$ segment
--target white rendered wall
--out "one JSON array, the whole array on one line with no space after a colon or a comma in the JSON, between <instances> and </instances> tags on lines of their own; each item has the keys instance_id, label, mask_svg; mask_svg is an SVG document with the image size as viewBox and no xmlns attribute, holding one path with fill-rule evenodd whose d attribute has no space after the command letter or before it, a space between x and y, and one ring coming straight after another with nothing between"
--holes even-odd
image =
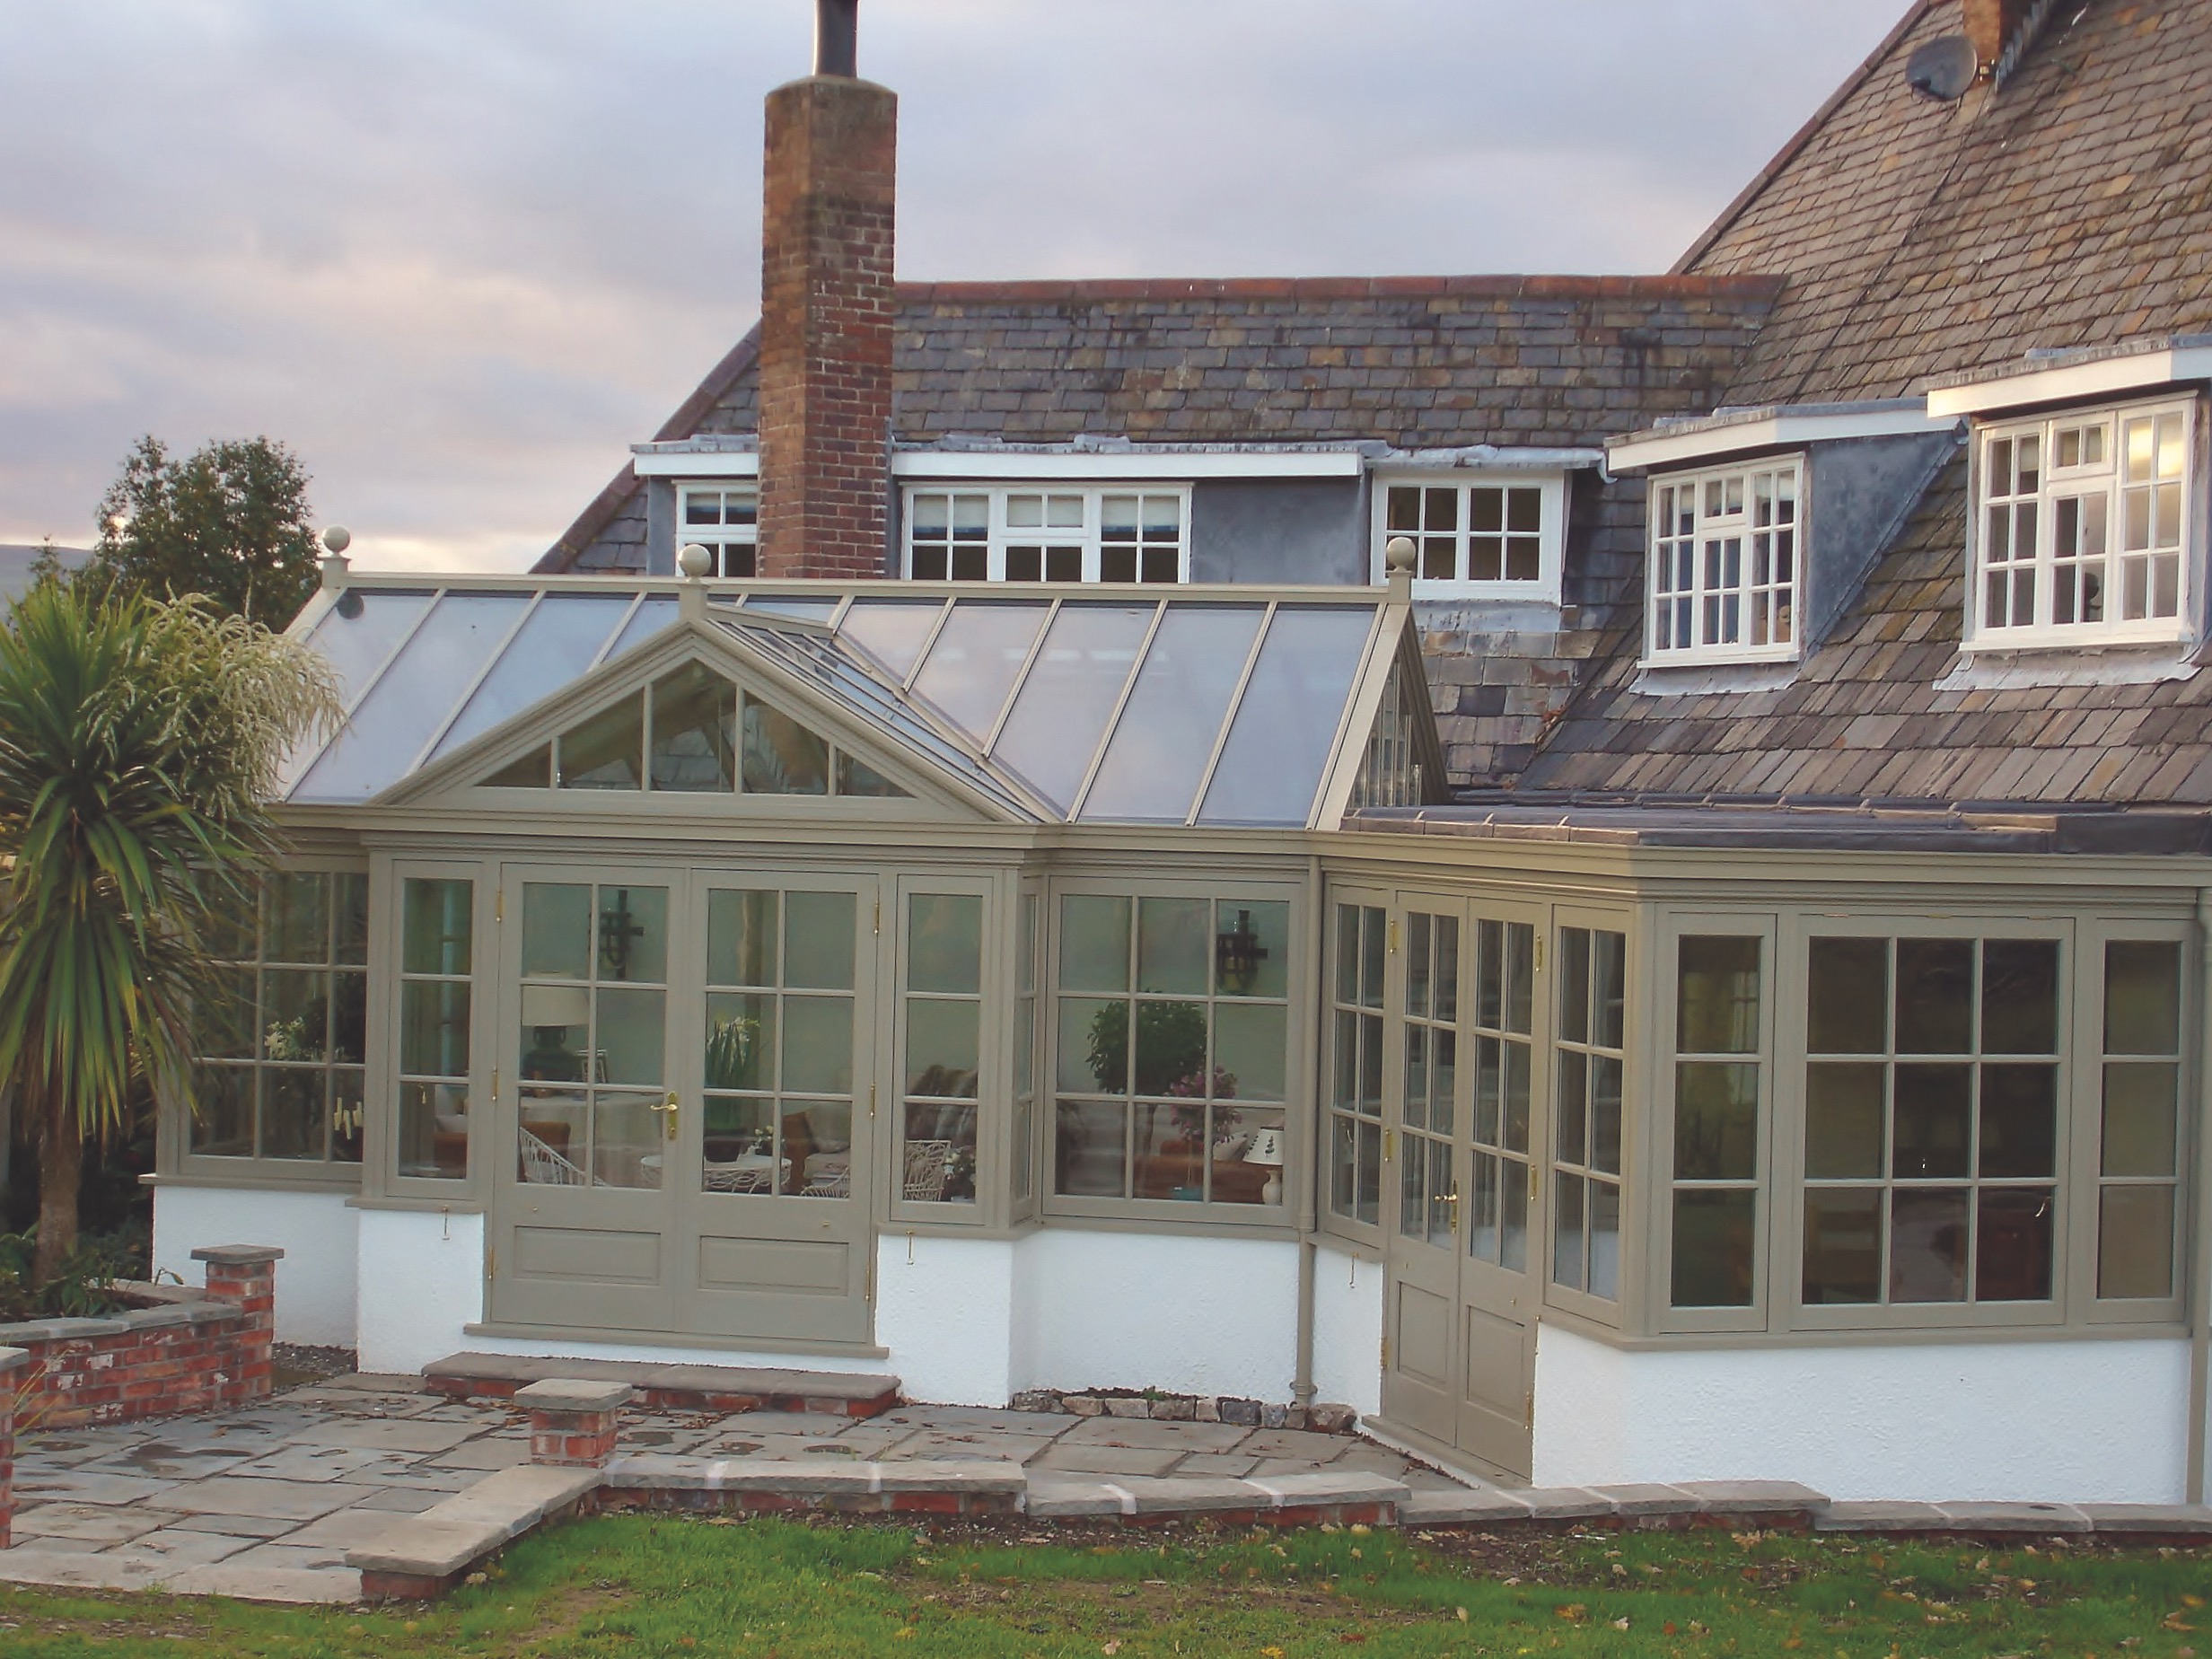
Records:
<instances>
[{"instance_id":1,"label":"white rendered wall","mask_svg":"<svg viewBox=\"0 0 2212 1659\"><path fill-rule=\"evenodd\" d=\"M1294 1241L1049 1228L1019 1240L1013 1286L1013 1388L1152 1387L1164 1391L1289 1401L1295 1373L1297 1247Z\"/></svg>"},{"instance_id":2,"label":"white rendered wall","mask_svg":"<svg viewBox=\"0 0 2212 1659\"><path fill-rule=\"evenodd\" d=\"M359 1368L372 1374L412 1374L456 1352L489 1347L487 1339L464 1336L463 1327L481 1319L483 1312L484 1220L477 1214L367 1209L359 1211Z\"/></svg>"},{"instance_id":3,"label":"white rendered wall","mask_svg":"<svg viewBox=\"0 0 2212 1659\"><path fill-rule=\"evenodd\" d=\"M1381 1342L1383 1315L1383 1268L1375 1257L1324 1243L1316 1248L1313 1364L1317 1402L1350 1404L1365 1418L1379 1415L1381 1409Z\"/></svg>"},{"instance_id":4,"label":"white rendered wall","mask_svg":"<svg viewBox=\"0 0 2212 1659\"><path fill-rule=\"evenodd\" d=\"M2163 1339L1623 1351L1547 1323L1539 1335L1533 1479L1538 1486L1743 1479L1795 1479L1841 1500L2180 1502L2184 1472L2188 1344Z\"/></svg>"},{"instance_id":5,"label":"white rendered wall","mask_svg":"<svg viewBox=\"0 0 2212 1659\"><path fill-rule=\"evenodd\" d=\"M276 1246L286 1251L276 1270L276 1336L280 1342L354 1347L356 1336L356 1211L348 1207L346 1194L156 1185L154 1190L154 1268L195 1286L204 1283L204 1265L190 1260L192 1249L230 1244Z\"/></svg>"},{"instance_id":6,"label":"white rendered wall","mask_svg":"<svg viewBox=\"0 0 2212 1659\"><path fill-rule=\"evenodd\" d=\"M899 1375L908 1399L932 1403L1005 1406L1015 1389L1011 1369L1018 1245L1014 1241L914 1236L886 1231L878 1240L876 1328L878 1344L891 1350L883 1366Z\"/></svg>"}]
</instances>

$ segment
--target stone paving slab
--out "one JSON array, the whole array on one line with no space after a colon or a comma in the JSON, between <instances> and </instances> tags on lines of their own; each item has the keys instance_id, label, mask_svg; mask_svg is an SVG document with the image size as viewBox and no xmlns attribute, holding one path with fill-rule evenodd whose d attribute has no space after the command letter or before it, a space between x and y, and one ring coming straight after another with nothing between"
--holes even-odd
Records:
<instances>
[{"instance_id":1,"label":"stone paving slab","mask_svg":"<svg viewBox=\"0 0 2212 1659\"><path fill-rule=\"evenodd\" d=\"M1183 1455L1172 1448L1152 1448L1088 1444L1056 1444L1030 1460L1036 1468L1105 1476L1165 1477Z\"/></svg>"},{"instance_id":2,"label":"stone paving slab","mask_svg":"<svg viewBox=\"0 0 2212 1659\"><path fill-rule=\"evenodd\" d=\"M181 1519L177 1514L139 1508L57 1503L39 1505L18 1511L13 1523L15 1535L49 1539L61 1538L93 1541L102 1545L124 1542Z\"/></svg>"},{"instance_id":3,"label":"stone paving slab","mask_svg":"<svg viewBox=\"0 0 2212 1659\"><path fill-rule=\"evenodd\" d=\"M1225 1451L1251 1438L1262 1438L1251 1430L1235 1426L1100 1418L1071 1420L1075 1426L1056 1438L1058 1446L1094 1446L1172 1450L1182 1453L1196 1451ZM1262 1455L1276 1449L1266 1445L1252 1449ZM1340 1442L1331 1449L1332 1453L1344 1449Z\"/></svg>"},{"instance_id":4,"label":"stone paving slab","mask_svg":"<svg viewBox=\"0 0 2212 1659\"><path fill-rule=\"evenodd\" d=\"M336 1482L315 1483L219 1475L202 1481L173 1487L164 1495L167 1505L185 1514L220 1514L296 1519L303 1523L347 1505L354 1495Z\"/></svg>"},{"instance_id":5,"label":"stone paving slab","mask_svg":"<svg viewBox=\"0 0 2212 1659\"><path fill-rule=\"evenodd\" d=\"M20 1455L13 1484L18 1503L25 1498L86 1504L122 1505L140 1502L176 1489L179 1482L89 1472L79 1470L41 1470L34 1458Z\"/></svg>"}]
</instances>

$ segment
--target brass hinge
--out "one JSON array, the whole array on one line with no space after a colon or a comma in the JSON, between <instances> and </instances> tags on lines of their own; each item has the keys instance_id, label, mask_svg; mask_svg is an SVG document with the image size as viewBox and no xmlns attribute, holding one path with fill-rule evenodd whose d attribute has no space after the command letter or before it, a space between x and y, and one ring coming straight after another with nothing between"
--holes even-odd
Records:
<instances>
[{"instance_id":1,"label":"brass hinge","mask_svg":"<svg viewBox=\"0 0 2212 1659\"><path fill-rule=\"evenodd\" d=\"M1532 1161L1527 1167L1527 1190L1529 1201L1532 1204L1537 1201L1539 1195L1539 1185L1537 1167Z\"/></svg>"},{"instance_id":2,"label":"brass hinge","mask_svg":"<svg viewBox=\"0 0 2212 1659\"><path fill-rule=\"evenodd\" d=\"M872 1119L875 1118L877 1111L877 1084L871 1083L869 1090L869 1115Z\"/></svg>"},{"instance_id":3,"label":"brass hinge","mask_svg":"<svg viewBox=\"0 0 2212 1659\"><path fill-rule=\"evenodd\" d=\"M1525 1398L1524 1402L1523 1426L1526 1430L1533 1431L1533 1395L1532 1391Z\"/></svg>"},{"instance_id":4,"label":"brass hinge","mask_svg":"<svg viewBox=\"0 0 2212 1659\"><path fill-rule=\"evenodd\" d=\"M1387 1163L1394 1161L1395 1146L1395 1131L1385 1129L1383 1137L1383 1161Z\"/></svg>"},{"instance_id":5,"label":"brass hinge","mask_svg":"<svg viewBox=\"0 0 2212 1659\"><path fill-rule=\"evenodd\" d=\"M1543 934L1538 933L1533 937L1532 968L1536 973L1543 972L1545 961L1545 939Z\"/></svg>"},{"instance_id":6,"label":"brass hinge","mask_svg":"<svg viewBox=\"0 0 2212 1659\"><path fill-rule=\"evenodd\" d=\"M496 1246L487 1245L486 1255L486 1276L487 1280L496 1278Z\"/></svg>"},{"instance_id":7,"label":"brass hinge","mask_svg":"<svg viewBox=\"0 0 2212 1659\"><path fill-rule=\"evenodd\" d=\"M1393 916L1389 918L1387 933L1387 948L1390 953L1396 953L1400 947L1400 922L1397 917Z\"/></svg>"},{"instance_id":8,"label":"brass hinge","mask_svg":"<svg viewBox=\"0 0 2212 1659\"><path fill-rule=\"evenodd\" d=\"M495 1102L500 1098L502 1074L499 1067L494 1066L491 1081L491 1098Z\"/></svg>"},{"instance_id":9,"label":"brass hinge","mask_svg":"<svg viewBox=\"0 0 2212 1659\"><path fill-rule=\"evenodd\" d=\"M882 903L880 892L873 900L873 930L875 935L880 936L882 917Z\"/></svg>"},{"instance_id":10,"label":"brass hinge","mask_svg":"<svg viewBox=\"0 0 2212 1659\"><path fill-rule=\"evenodd\" d=\"M495 888L495 920L496 925L504 923L504 887Z\"/></svg>"}]
</instances>

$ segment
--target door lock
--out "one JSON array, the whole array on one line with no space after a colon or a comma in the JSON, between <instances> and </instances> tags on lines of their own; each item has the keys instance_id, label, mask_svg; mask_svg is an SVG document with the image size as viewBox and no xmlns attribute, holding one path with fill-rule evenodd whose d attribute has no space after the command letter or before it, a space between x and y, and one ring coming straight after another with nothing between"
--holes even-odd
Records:
<instances>
[{"instance_id":1,"label":"door lock","mask_svg":"<svg viewBox=\"0 0 2212 1659\"><path fill-rule=\"evenodd\" d=\"M680 1097L676 1092L670 1091L663 1103L654 1106L652 1110L663 1116L666 1139L672 1141L677 1140L680 1106Z\"/></svg>"},{"instance_id":2,"label":"door lock","mask_svg":"<svg viewBox=\"0 0 2212 1659\"><path fill-rule=\"evenodd\" d=\"M1460 1208L1461 1196L1456 1189L1444 1196L1443 1201L1449 1206L1449 1225L1451 1233L1456 1236L1460 1229Z\"/></svg>"}]
</instances>

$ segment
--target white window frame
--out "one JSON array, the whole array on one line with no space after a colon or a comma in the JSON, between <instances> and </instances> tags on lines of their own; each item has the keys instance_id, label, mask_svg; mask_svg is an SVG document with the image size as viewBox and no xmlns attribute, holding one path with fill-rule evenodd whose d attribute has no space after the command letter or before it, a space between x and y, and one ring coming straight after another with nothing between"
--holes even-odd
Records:
<instances>
[{"instance_id":1,"label":"white window frame","mask_svg":"<svg viewBox=\"0 0 2212 1659\"><path fill-rule=\"evenodd\" d=\"M757 482L732 478L706 483L680 483L676 487L675 530L677 549L694 544L707 547L715 555L715 568L708 574L717 579L756 575L759 537ZM724 498L733 496L752 496L756 513L751 523L721 523L712 527L688 524L689 498L696 495ZM729 550L741 548L753 552L756 563L753 570L732 569ZM718 505L717 511L726 518L726 505Z\"/></svg>"},{"instance_id":2,"label":"white window frame","mask_svg":"<svg viewBox=\"0 0 2212 1659\"><path fill-rule=\"evenodd\" d=\"M1978 423L1973 431L1965 648L1971 652L2188 642L2192 636L2199 542L2197 400L2192 397L2129 404L2081 407L2029 419ZM2179 476L2131 480L2126 453L2130 430L2170 418L2181 421ZM2102 502L2103 552L2087 557L2060 557L2061 518L2067 503ZM2113 613L2128 600L2130 575L2140 572L2146 613L2155 606L2154 575L2162 553L2173 561L2173 614L2129 618ZM2007 462L2006 494L1998 494L1992 470L2001 452L2016 459L2023 440L2035 442L2040 464L2032 489L2019 490L2017 461ZM2035 540L2031 557L1991 561L1992 551L2020 535L2023 512ZM2149 547L2128 550L2130 507L2137 498L2148 508ZM2078 618L2092 575L2099 579L2100 619L2060 620L2068 610ZM2007 615L2022 615L2023 621L1992 622L1993 587L2001 591ZM2066 450L2073 464L2058 465L2063 439L2075 440ZM2087 459L2092 436L2102 446L2101 459ZM2006 541L1995 534L2002 515Z\"/></svg>"},{"instance_id":3,"label":"white window frame","mask_svg":"<svg viewBox=\"0 0 2212 1659\"><path fill-rule=\"evenodd\" d=\"M903 577L915 580L917 503L924 497L977 497L987 502L985 580L993 584L1014 580L1007 575L1008 549L1042 545L1077 549L1080 559L1080 583L1102 585L1104 501L1110 497L1139 496L1148 501L1172 500L1178 519L1174 584L1190 581L1191 489L1188 483L1119 482L1098 484L1040 479L1035 482L934 482L904 486L901 496L900 568ZM1059 522L1040 525L1014 522L1031 499L1045 502L1043 516Z\"/></svg>"},{"instance_id":4,"label":"white window frame","mask_svg":"<svg viewBox=\"0 0 2212 1659\"><path fill-rule=\"evenodd\" d=\"M1392 535L1407 532L1391 527L1391 492L1395 488L1453 489L1458 494L1453 530L1438 536L1416 536L1418 556L1413 586L1416 598L1523 601L1558 606L1561 601L1567 499L1566 473L1427 471L1400 469L1377 472L1373 481L1371 579L1379 585L1387 579L1386 548ZM1475 491L1534 489L1540 493L1540 517L1537 531L1539 570L1534 579L1476 580L1469 577L1473 497ZM1432 545L1449 536L1455 575L1447 580L1422 575Z\"/></svg>"},{"instance_id":5,"label":"white window frame","mask_svg":"<svg viewBox=\"0 0 2212 1659\"><path fill-rule=\"evenodd\" d=\"M1805 454L1795 453L1738 461L1721 467L1655 475L1650 479L1647 504L1646 619L1645 661L1653 665L1795 662L1800 657L1807 608L1808 471ZM1792 518L1759 522L1757 480L1774 480L1778 503L1782 478L1790 482ZM1748 643L1759 628L1762 600L1766 617L1787 616L1787 640ZM1694 505L1690 519L1668 522L1662 505L1688 492ZM1678 624L1687 613L1690 644L1676 643L1669 619ZM1777 551L1786 545L1789 576L1780 578ZM1707 512L1717 489L1722 510ZM1771 560L1760 575L1762 553Z\"/></svg>"}]
</instances>

